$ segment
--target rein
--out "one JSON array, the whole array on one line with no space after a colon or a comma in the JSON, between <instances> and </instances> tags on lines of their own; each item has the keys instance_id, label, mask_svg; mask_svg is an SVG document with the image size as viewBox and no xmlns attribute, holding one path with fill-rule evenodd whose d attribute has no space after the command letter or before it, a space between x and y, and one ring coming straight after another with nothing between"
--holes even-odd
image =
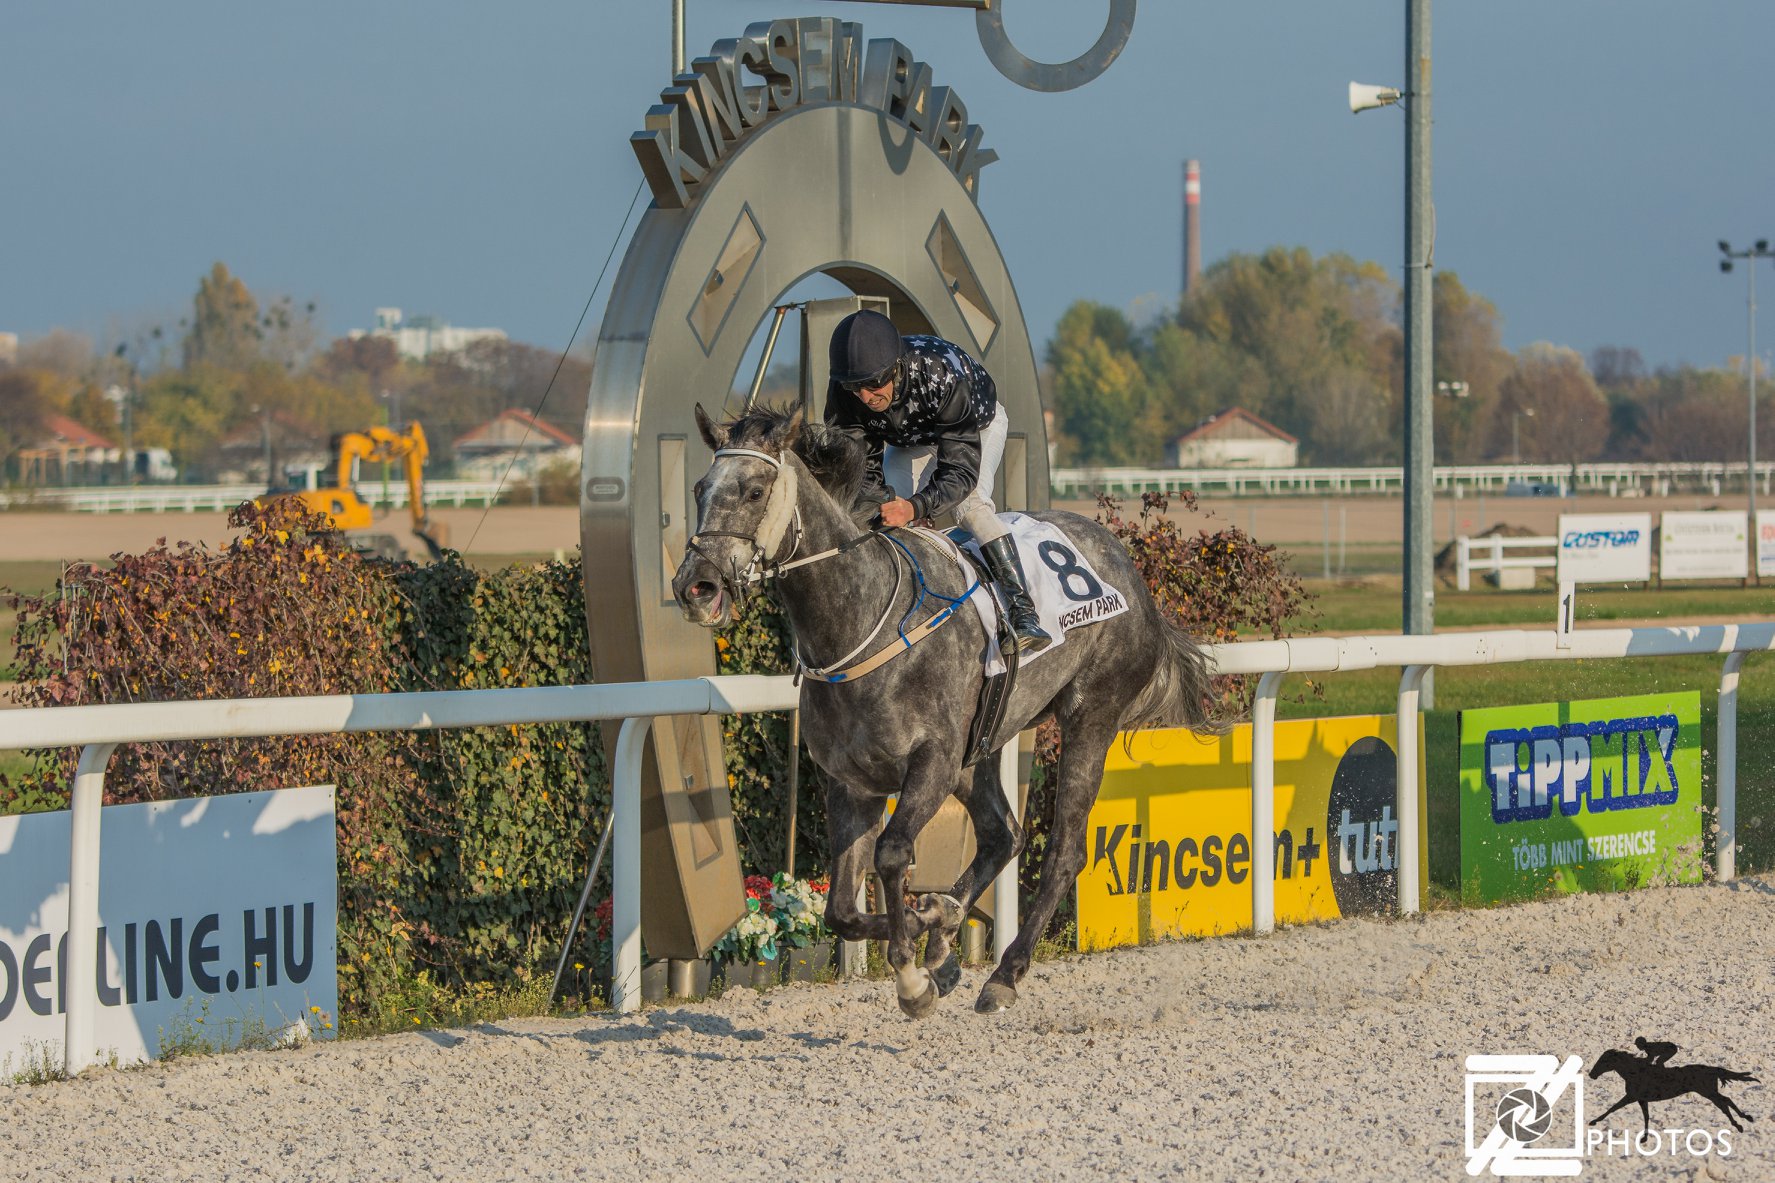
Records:
<instances>
[{"instance_id":1,"label":"rein","mask_svg":"<svg viewBox=\"0 0 1775 1183\"><path fill-rule=\"evenodd\" d=\"M741 588L770 581L790 571L845 554L873 537L891 543L895 575L895 586L876 625L860 643L830 666L816 668L805 660L797 639L793 646L798 678L801 674L832 685L855 680L875 670L943 626L979 585L978 578L957 597L944 596L928 586L919 560L903 542L889 534L871 531L816 554L795 558L803 533L797 495L795 470L778 457L762 451L740 448L722 448L715 451L715 458L744 457L765 461L778 471L765 511L755 533L701 529L687 540L687 548L698 554L715 570L736 604ZM900 557L911 567L918 596L901 616L894 641L854 664L849 664L878 637L893 614L903 580ZM697 544L700 538L731 537L750 544L752 551L745 567L727 573ZM908 632L905 623L928 597L945 601L945 607Z\"/></svg>"}]
</instances>

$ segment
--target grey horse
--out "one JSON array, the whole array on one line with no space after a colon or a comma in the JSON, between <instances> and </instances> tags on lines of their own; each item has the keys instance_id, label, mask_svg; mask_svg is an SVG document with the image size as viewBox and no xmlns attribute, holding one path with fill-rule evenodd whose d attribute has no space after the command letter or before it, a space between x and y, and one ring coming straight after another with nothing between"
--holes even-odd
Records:
<instances>
[{"instance_id":1,"label":"grey horse","mask_svg":"<svg viewBox=\"0 0 1775 1183\"><path fill-rule=\"evenodd\" d=\"M712 422L699 404L695 421L716 459L694 488L699 522L672 585L681 610L689 621L714 628L734 619L752 585L772 579L793 631L798 656L811 669L853 668L888 647L897 654L868 674L837 682L810 675L801 687L802 736L828 781L827 820L832 863L827 923L844 940L885 940L902 1011L920 1018L959 983L961 967L952 947L970 907L1025 843L1000 786L996 759L964 768L970 722L982 683L987 631L968 607L909 648L898 639L948 606L941 598L918 602L920 582L950 598L961 595L967 580L936 543L912 531L872 532L859 523L866 507L852 507L865 462L856 444L795 412L758 409L724 425ZM988 749L994 751L1050 715L1062 732L1055 816L1038 888L1020 930L979 995L975 1010L990 1014L1012 1005L1037 941L1085 862L1087 817L1098 792L1105 756L1119 729L1159 723L1201 725L1208 719L1209 676L1198 644L1160 615L1127 551L1099 523L1062 511L1033 515L1055 525L1130 606L1124 613L1069 633L1065 643L1023 668ZM951 794L963 804L974 826L977 854L948 893L906 902L905 884L916 837ZM867 861L873 858L887 913L862 913L855 904ZM898 793L898 807L869 849L890 795ZM915 964L915 941L929 933L922 964Z\"/></svg>"}]
</instances>

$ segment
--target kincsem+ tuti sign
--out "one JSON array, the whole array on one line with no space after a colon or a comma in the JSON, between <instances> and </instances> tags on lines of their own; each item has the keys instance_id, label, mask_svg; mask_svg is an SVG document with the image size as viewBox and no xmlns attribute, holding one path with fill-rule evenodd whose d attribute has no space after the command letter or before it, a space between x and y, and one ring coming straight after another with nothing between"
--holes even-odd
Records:
<instances>
[{"instance_id":1,"label":"kincsem+ tuti sign","mask_svg":"<svg viewBox=\"0 0 1775 1183\"><path fill-rule=\"evenodd\" d=\"M1100 794L1089 818L1086 867L1078 879L1078 942L1082 951L1134 943L1157 937L1227 933L1250 927L1252 917L1251 726L1246 723L1224 737L1204 738L1178 728L1130 733L1111 746ZM1396 901L1400 823L1396 811L1396 720L1389 716L1283 721L1275 729L1275 831L1266 837L1273 849L1276 920L1296 922L1392 911ZM1419 880L1427 871L1420 819ZM1420 742L1419 817L1424 817Z\"/></svg>"},{"instance_id":2,"label":"kincsem+ tuti sign","mask_svg":"<svg viewBox=\"0 0 1775 1183\"><path fill-rule=\"evenodd\" d=\"M967 107L950 87L935 85L932 68L895 39L882 38L864 42L862 24L830 18L802 18L753 23L741 37L716 41L709 56L699 57L661 93L661 102L647 110L643 128L630 138L657 207L667 210L691 206L701 185L757 128L803 107L835 102L877 108L927 143L977 202L979 171L997 159L997 152L981 147L982 128L968 121Z\"/></svg>"},{"instance_id":3,"label":"kincsem+ tuti sign","mask_svg":"<svg viewBox=\"0 0 1775 1183\"><path fill-rule=\"evenodd\" d=\"M109 807L101 814L100 924L96 932L68 934L70 815L66 810L0 818L0 1076L46 1055L59 1063L70 994L83 990L96 1000L93 1048L82 1049L92 1060L126 1063L159 1056L167 1044L194 1039L222 1047L259 1032L272 1036L300 1022L322 1035L337 1013L336 844L332 785ZM93 979L82 983L67 980L70 940L93 941L99 949Z\"/></svg>"},{"instance_id":4,"label":"kincsem+ tuti sign","mask_svg":"<svg viewBox=\"0 0 1775 1183\"><path fill-rule=\"evenodd\" d=\"M1609 890L1657 882L1694 882L1701 874L1700 695L1693 691L1628 698L1468 710L1460 713L1462 896L1471 903L1532 896L1545 891Z\"/></svg>"}]
</instances>

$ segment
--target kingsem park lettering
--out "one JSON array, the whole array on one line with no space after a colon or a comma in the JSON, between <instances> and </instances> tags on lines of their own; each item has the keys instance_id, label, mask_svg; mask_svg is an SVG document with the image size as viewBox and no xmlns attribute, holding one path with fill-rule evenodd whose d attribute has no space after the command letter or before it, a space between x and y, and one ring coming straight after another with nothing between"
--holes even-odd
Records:
<instances>
[{"instance_id":1,"label":"kingsem park lettering","mask_svg":"<svg viewBox=\"0 0 1775 1183\"><path fill-rule=\"evenodd\" d=\"M720 40L661 92L661 102L647 110L643 128L629 138L656 204L663 209L685 209L726 158L759 128L799 108L829 103L855 104L879 110L931 147L976 202L980 170L997 159L997 152L981 147L982 129L969 121L966 106L950 87L935 85L932 68L894 38L863 41L862 24L830 18L798 18L755 23L740 37Z\"/></svg>"},{"instance_id":2,"label":"kingsem park lettering","mask_svg":"<svg viewBox=\"0 0 1775 1183\"><path fill-rule=\"evenodd\" d=\"M1563 816L1670 805L1680 793L1675 758L1679 724L1674 713L1585 723L1497 729L1487 733L1484 743L1484 772L1491 794L1491 815L1497 824L1546 820L1556 809Z\"/></svg>"},{"instance_id":3,"label":"kingsem park lettering","mask_svg":"<svg viewBox=\"0 0 1775 1183\"><path fill-rule=\"evenodd\" d=\"M101 925L94 936L98 950L94 985L101 1006L111 1007L182 998L188 994L211 995L307 982L316 965L316 903L312 901L250 909L227 917L233 932L224 934L224 914L212 912L198 917L174 917L126 923L118 932ZM40 932L19 948L0 938L0 1023L22 1005L38 1017L66 1012L68 933ZM237 964L224 964L223 946L239 950ZM108 965L107 947L115 947L117 965Z\"/></svg>"}]
</instances>

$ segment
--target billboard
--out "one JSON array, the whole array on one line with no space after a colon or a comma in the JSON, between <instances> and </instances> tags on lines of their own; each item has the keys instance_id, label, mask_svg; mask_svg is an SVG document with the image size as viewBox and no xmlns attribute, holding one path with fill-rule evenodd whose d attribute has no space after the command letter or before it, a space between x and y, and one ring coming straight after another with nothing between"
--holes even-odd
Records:
<instances>
[{"instance_id":1,"label":"billboard","mask_svg":"<svg viewBox=\"0 0 1775 1183\"><path fill-rule=\"evenodd\" d=\"M1700 881L1702 865L1700 693L1688 691L1623 698L1468 710L1460 713L1460 829L1462 898L1468 904L1533 897L1554 891L1613 890L1650 884Z\"/></svg>"},{"instance_id":2,"label":"billboard","mask_svg":"<svg viewBox=\"0 0 1775 1183\"><path fill-rule=\"evenodd\" d=\"M1760 510L1757 513L1756 574L1760 577L1765 576L1775 576L1775 512Z\"/></svg>"},{"instance_id":3,"label":"billboard","mask_svg":"<svg viewBox=\"0 0 1775 1183\"><path fill-rule=\"evenodd\" d=\"M223 1046L259 1029L274 1033L321 1010L331 1019L337 1012L337 897L333 785L108 807L101 810L100 928L82 937L99 945L94 982L66 983L70 812L66 810L0 818L0 1070L10 1061L14 1070L48 1048L59 1062L70 988L96 992L93 1058L126 1064L157 1056L164 1043L195 1037Z\"/></svg>"},{"instance_id":4,"label":"billboard","mask_svg":"<svg viewBox=\"0 0 1775 1183\"><path fill-rule=\"evenodd\" d=\"M1661 516L1660 548L1660 579L1743 579L1749 577L1747 511L1706 511L1690 512L1668 511Z\"/></svg>"},{"instance_id":5,"label":"billboard","mask_svg":"<svg viewBox=\"0 0 1775 1183\"><path fill-rule=\"evenodd\" d=\"M1650 578L1651 540L1651 515L1647 513L1623 514L1561 514L1558 528L1558 582L1565 583L1647 582Z\"/></svg>"},{"instance_id":6,"label":"billboard","mask_svg":"<svg viewBox=\"0 0 1775 1183\"><path fill-rule=\"evenodd\" d=\"M1253 839L1250 831L1252 727L1245 723L1226 736L1204 738L1179 728L1126 733L1112 746L1087 831L1087 863L1077 882L1079 949L1099 949L1162 937L1233 932L1250 927ZM1399 824L1395 812L1397 722L1391 716L1282 721L1275 726L1275 831L1273 835L1276 921L1298 922L1389 912L1395 907ZM1428 872L1422 826L1423 775L1420 719L1420 883Z\"/></svg>"}]
</instances>

